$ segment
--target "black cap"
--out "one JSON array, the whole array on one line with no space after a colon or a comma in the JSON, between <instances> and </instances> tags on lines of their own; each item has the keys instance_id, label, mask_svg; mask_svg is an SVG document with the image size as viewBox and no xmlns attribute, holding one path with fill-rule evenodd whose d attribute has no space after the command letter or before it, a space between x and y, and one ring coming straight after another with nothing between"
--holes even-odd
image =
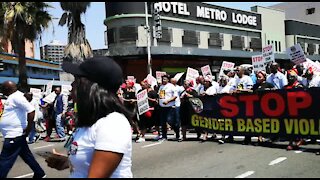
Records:
<instances>
[{"instance_id":1,"label":"black cap","mask_svg":"<svg viewBox=\"0 0 320 180\"><path fill-rule=\"evenodd\" d=\"M80 64L76 64L71 62L63 62L62 67L63 70L76 76L89 78L89 80L97 83L101 86L107 89L115 92L120 86L122 82L123 76L122 70L120 66L112 59L108 57L100 56L99 57L95 57L86 59L81 63Z\"/></svg>"}]
</instances>

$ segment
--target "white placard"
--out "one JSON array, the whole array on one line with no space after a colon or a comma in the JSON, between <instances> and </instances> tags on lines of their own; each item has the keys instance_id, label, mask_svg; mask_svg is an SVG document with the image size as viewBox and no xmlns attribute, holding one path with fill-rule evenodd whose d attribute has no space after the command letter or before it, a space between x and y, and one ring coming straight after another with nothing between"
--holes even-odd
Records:
<instances>
[{"instance_id":1,"label":"white placard","mask_svg":"<svg viewBox=\"0 0 320 180\"><path fill-rule=\"evenodd\" d=\"M272 44L265 47L262 48L262 54L265 64L269 64L271 62L275 62L274 52L273 49L273 45Z\"/></svg>"},{"instance_id":2,"label":"white placard","mask_svg":"<svg viewBox=\"0 0 320 180\"><path fill-rule=\"evenodd\" d=\"M303 63L303 65L306 69L307 68L311 67L314 72L320 72L320 65L315 62L314 62L311 60L307 58L306 60L307 61Z\"/></svg>"},{"instance_id":3,"label":"white placard","mask_svg":"<svg viewBox=\"0 0 320 180\"><path fill-rule=\"evenodd\" d=\"M65 95L69 95L71 90L72 90L72 86L70 85L62 85L61 88L61 93Z\"/></svg>"},{"instance_id":4,"label":"white placard","mask_svg":"<svg viewBox=\"0 0 320 180\"><path fill-rule=\"evenodd\" d=\"M300 44L295 44L295 45L289 48L287 48L286 52L290 59L292 61L296 64L300 64L304 62L306 62L306 57L303 50L302 49Z\"/></svg>"},{"instance_id":5,"label":"white placard","mask_svg":"<svg viewBox=\"0 0 320 180\"><path fill-rule=\"evenodd\" d=\"M142 91L136 95L137 97L137 102L139 115L140 115L148 111L149 110L148 95L148 94L146 89Z\"/></svg>"},{"instance_id":6,"label":"white placard","mask_svg":"<svg viewBox=\"0 0 320 180\"><path fill-rule=\"evenodd\" d=\"M262 71L266 71L265 60L264 62L265 58L264 60L263 55L255 55L257 56L252 56L252 60L253 70L255 72Z\"/></svg>"},{"instance_id":7,"label":"white placard","mask_svg":"<svg viewBox=\"0 0 320 180\"><path fill-rule=\"evenodd\" d=\"M224 60L220 69L219 76L219 77L225 74L222 72L225 70L229 70L227 69L232 70L234 68L235 64L235 63L225 61Z\"/></svg>"},{"instance_id":8,"label":"white placard","mask_svg":"<svg viewBox=\"0 0 320 180\"><path fill-rule=\"evenodd\" d=\"M157 79L150 74L148 74L146 78L146 79L149 85L150 84L153 88L156 84L157 86Z\"/></svg>"},{"instance_id":9,"label":"white placard","mask_svg":"<svg viewBox=\"0 0 320 180\"><path fill-rule=\"evenodd\" d=\"M35 88L30 88L30 92L33 94L33 99L35 99L38 103L42 97L42 94L41 89Z\"/></svg>"},{"instance_id":10,"label":"white placard","mask_svg":"<svg viewBox=\"0 0 320 180\"><path fill-rule=\"evenodd\" d=\"M188 67L186 76L186 80L190 80L193 81L194 87L196 84L196 79L199 75L199 74L198 70Z\"/></svg>"},{"instance_id":11,"label":"white placard","mask_svg":"<svg viewBox=\"0 0 320 180\"><path fill-rule=\"evenodd\" d=\"M201 68L201 69L203 77L207 76L208 75L212 76L212 73L209 65L207 65L202 67Z\"/></svg>"},{"instance_id":12,"label":"white placard","mask_svg":"<svg viewBox=\"0 0 320 180\"><path fill-rule=\"evenodd\" d=\"M44 98L43 101L44 101L50 104L50 103L54 102L56 95L56 94L57 93L53 92L51 93Z\"/></svg>"},{"instance_id":13,"label":"white placard","mask_svg":"<svg viewBox=\"0 0 320 180\"><path fill-rule=\"evenodd\" d=\"M184 72L180 72L182 73L177 73L174 77L175 80L176 78L176 81L180 81L178 80L183 76Z\"/></svg>"},{"instance_id":14,"label":"white placard","mask_svg":"<svg viewBox=\"0 0 320 180\"><path fill-rule=\"evenodd\" d=\"M129 80L135 83L136 83L136 78L133 76L127 76L127 80Z\"/></svg>"},{"instance_id":15,"label":"white placard","mask_svg":"<svg viewBox=\"0 0 320 180\"><path fill-rule=\"evenodd\" d=\"M52 91L53 81L51 81L47 83L46 88L45 95L47 95L51 93Z\"/></svg>"},{"instance_id":16,"label":"white placard","mask_svg":"<svg viewBox=\"0 0 320 180\"><path fill-rule=\"evenodd\" d=\"M162 76L167 74L165 73L167 72L157 71L156 72L156 78L157 82L162 82Z\"/></svg>"}]
</instances>

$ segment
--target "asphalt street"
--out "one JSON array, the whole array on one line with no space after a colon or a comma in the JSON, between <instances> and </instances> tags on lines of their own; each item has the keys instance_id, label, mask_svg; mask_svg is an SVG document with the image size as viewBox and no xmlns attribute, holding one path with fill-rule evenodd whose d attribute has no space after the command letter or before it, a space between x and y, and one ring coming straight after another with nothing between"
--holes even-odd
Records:
<instances>
[{"instance_id":1,"label":"asphalt street","mask_svg":"<svg viewBox=\"0 0 320 180\"><path fill-rule=\"evenodd\" d=\"M199 177L203 178L207 177L238 178L282 178L294 177L301 178L305 177L310 178L320 177L320 156L315 156L315 151L320 149L320 145L316 144L312 144L301 146L299 150L286 151L286 146L289 142L278 142L273 145L267 144L263 146L243 145L241 143L244 137L235 136L235 143L230 143L220 144L216 141L209 141L201 143L195 139L196 134L190 132L187 136L190 140L181 142L172 141L169 139L174 138L173 133L169 134L168 141L161 142L153 141L154 135L150 133L146 135L146 142L138 143L133 142L133 149L132 158L133 164L132 169L134 177L148 178L161 177L165 178L178 177ZM41 140L34 144L30 145L30 148L34 154L37 160L44 169L48 178L64 178L69 176L69 170L60 171L47 167L44 158L38 155L40 152L50 151L54 148L63 153L63 142L46 142ZM26 165L19 156L8 176L9 178L31 178L33 174L31 169ZM0 146L2 147L2 140Z\"/></svg>"}]
</instances>

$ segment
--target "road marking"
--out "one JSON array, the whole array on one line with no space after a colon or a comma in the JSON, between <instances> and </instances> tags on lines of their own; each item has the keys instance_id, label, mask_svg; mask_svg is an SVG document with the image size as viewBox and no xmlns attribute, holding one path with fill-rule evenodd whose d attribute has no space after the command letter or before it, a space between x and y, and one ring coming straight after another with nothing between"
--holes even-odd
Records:
<instances>
[{"instance_id":1,"label":"road marking","mask_svg":"<svg viewBox=\"0 0 320 180\"><path fill-rule=\"evenodd\" d=\"M255 171L248 171L240 175L235 177L236 178L244 178L249 176L255 173L253 172Z\"/></svg>"},{"instance_id":2,"label":"road marking","mask_svg":"<svg viewBox=\"0 0 320 180\"><path fill-rule=\"evenodd\" d=\"M33 148L34 150L43 148L47 147L54 146L54 144L49 144L51 145L42 146Z\"/></svg>"},{"instance_id":3,"label":"road marking","mask_svg":"<svg viewBox=\"0 0 320 180\"><path fill-rule=\"evenodd\" d=\"M299 154L300 153L304 152L306 150L296 150L295 153Z\"/></svg>"},{"instance_id":4,"label":"road marking","mask_svg":"<svg viewBox=\"0 0 320 180\"><path fill-rule=\"evenodd\" d=\"M13 178L22 178L27 177L33 175L34 175L34 173L30 173L28 174L27 174L15 177Z\"/></svg>"},{"instance_id":5,"label":"road marking","mask_svg":"<svg viewBox=\"0 0 320 180\"><path fill-rule=\"evenodd\" d=\"M143 146L141 148L151 147L157 145L161 144L163 142L160 142L156 143Z\"/></svg>"},{"instance_id":6,"label":"road marking","mask_svg":"<svg viewBox=\"0 0 320 180\"><path fill-rule=\"evenodd\" d=\"M274 160L269 163L270 166L277 164L287 159L287 157L280 157Z\"/></svg>"}]
</instances>

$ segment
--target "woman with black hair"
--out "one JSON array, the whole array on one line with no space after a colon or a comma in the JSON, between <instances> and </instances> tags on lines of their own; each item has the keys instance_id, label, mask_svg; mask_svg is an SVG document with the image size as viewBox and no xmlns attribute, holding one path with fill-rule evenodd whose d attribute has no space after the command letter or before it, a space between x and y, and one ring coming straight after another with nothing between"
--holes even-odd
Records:
<instances>
[{"instance_id":1,"label":"woman with black hair","mask_svg":"<svg viewBox=\"0 0 320 180\"><path fill-rule=\"evenodd\" d=\"M123 105L118 98L116 93L122 82L122 71L118 64L109 58L103 57L96 57L88 59L79 65L65 62L62 66L63 70L75 75L75 80L72 84L72 92L73 99L77 102L78 116L76 123L76 129L65 146L68 150L68 158L54 151L53 155L49 156L46 160L49 166L61 170L68 167L67 161L69 158L70 164L70 177L75 178L101 178L110 177L114 178L127 177L133 177L131 169L132 165L131 154L132 156L132 135L130 121L132 114Z\"/></svg>"}]
</instances>

